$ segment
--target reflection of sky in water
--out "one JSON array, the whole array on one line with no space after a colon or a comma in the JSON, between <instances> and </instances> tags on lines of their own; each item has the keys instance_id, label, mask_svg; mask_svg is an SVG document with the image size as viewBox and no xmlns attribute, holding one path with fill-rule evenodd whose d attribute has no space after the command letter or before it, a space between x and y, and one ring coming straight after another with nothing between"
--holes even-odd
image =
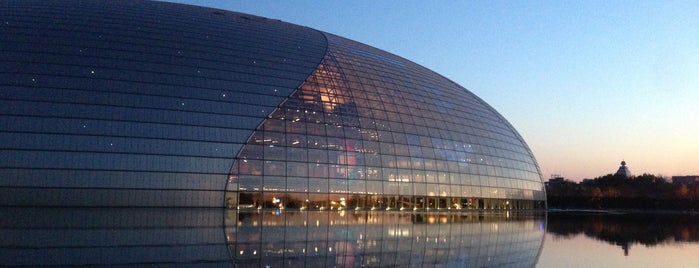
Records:
<instances>
[{"instance_id":1,"label":"reflection of sky in water","mask_svg":"<svg viewBox=\"0 0 699 268\"><path fill-rule=\"evenodd\" d=\"M93 265L182 265L229 266L233 262L239 267L347 266L351 267L407 265L414 266L534 266L541 249L544 233L540 228L544 223L544 216L516 213L421 213L350 211L320 211L298 212L272 211L244 211L212 209L142 209L120 208L105 209L19 208L1 208L0 228L3 234L0 244L0 266Z\"/></svg>"},{"instance_id":2,"label":"reflection of sky in water","mask_svg":"<svg viewBox=\"0 0 699 268\"><path fill-rule=\"evenodd\" d=\"M695 256L699 249L699 216L691 214L611 214L597 213L585 214L549 213L545 243L537 267L693 267L699 267L699 259Z\"/></svg>"},{"instance_id":3,"label":"reflection of sky in water","mask_svg":"<svg viewBox=\"0 0 699 268\"><path fill-rule=\"evenodd\" d=\"M581 234L569 237L562 237L547 233L545 237L545 241L541 255L536 266L540 268L569 267L692 267L699 267L699 259L696 254L699 250L699 244L695 242L681 242L650 246L635 244L630 245L629 254L625 255L622 246L598 240Z\"/></svg>"}]
</instances>

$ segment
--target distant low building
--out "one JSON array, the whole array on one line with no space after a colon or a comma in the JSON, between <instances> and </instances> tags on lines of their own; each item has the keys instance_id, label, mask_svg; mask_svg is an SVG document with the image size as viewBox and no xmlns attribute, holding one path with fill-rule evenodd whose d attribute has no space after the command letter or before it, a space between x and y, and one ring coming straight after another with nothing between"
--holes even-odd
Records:
<instances>
[{"instance_id":1,"label":"distant low building","mask_svg":"<svg viewBox=\"0 0 699 268\"><path fill-rule=\"evenodd\" d=\"M550 178L546 183L545 181L545 186L547 187L561 184L565 182L565 178L561 176L556 174L552 174Z\"/></svg>"},{"instance_id":2,"label":"distant low building","mask_svg":"<svg viewBox=\"0 0 699 268\"><path fill-rule=\"evenodd\" d=\"M586 178L587 179L583 179L580 184L583 185L588 185L594 183L595 181L594 179L590 179Z\"/></svg>"},{"instance_id":3,"label":"distant low building","mask_svg":"<svg viewBox=\"0 0 699 268\"><path fill-rule=\"evenodd\" d=\"M672 176L672 183L675 184L681 184L690 185L699 184L699 175L688 175L684 176Z\"/></svg>"}]
</instances>

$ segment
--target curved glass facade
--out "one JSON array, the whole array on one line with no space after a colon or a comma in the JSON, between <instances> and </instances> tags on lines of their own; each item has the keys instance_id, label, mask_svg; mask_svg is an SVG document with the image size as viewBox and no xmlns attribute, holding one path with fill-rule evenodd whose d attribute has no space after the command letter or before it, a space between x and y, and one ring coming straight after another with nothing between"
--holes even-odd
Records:
<instances>
[{"instance_id":1,"label":"curved glass facade","mask_svg":"<svg viewBox=\"0 0 699 268\"><path fill-rule=\"evenodd\" d=\"M326 209L520 209L545 207L545 194L536 161L522 138L496 111L467 90L433 72L397 56L334 35L286 23L233 12L167 3L134 1L80 2L7 1L0 9L0 41L4 47L0 59L0 151L0 205L21 206L157 206Z\"/></svg>"},{"instance_id":2,"label":"curved glass facade","mask_svg":"<svg viewBox=\"0 0 699 268\"><path fill-rule=\"evenodd\" d=\"M521 200L543 200L540 175L530 152L522 140L506 121L482 101L452 82L411 62L343 38L327 34L329 44L325 57L315 72L258 127L237 158L230 176L228 206L259 207L283 207L317 209L390 209L533 208L538 204Z\"/></svg>"}]
</instances>

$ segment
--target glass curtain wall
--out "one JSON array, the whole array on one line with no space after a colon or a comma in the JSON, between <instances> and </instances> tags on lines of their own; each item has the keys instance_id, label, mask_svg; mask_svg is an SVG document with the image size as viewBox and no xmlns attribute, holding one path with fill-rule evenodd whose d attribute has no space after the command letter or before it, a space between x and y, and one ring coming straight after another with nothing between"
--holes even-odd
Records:
<instances>
[{"instance_id":1,"label":"glass curtain wall","mask_svg":"<svg viewBox=\"0 0 699 268\"><path fill-rule=\"evenodd\" d=\"M513 128L487 104L454 83L424 68L391 55L345 39L326 34L330 42L325 57L315 72L258 127L237 156L229 177L227 207L254 208L412 210L425 209L531 209L543 207L544 197L540 174L530 151Z\"/></svg>"}]
</instances>

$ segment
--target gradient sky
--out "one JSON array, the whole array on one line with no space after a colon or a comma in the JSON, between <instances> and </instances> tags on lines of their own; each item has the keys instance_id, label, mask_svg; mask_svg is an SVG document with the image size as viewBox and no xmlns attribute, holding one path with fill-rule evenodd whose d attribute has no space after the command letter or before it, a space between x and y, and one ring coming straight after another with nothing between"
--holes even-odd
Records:
<instances>
[{"instance_id":1,"label":"gradient sky","mask_svg":"<svg viewBox=\"0 0 699 268\"><path fill-rule=\"evenodd\" d=\"M501 113L520 133L534 152L545 180L552 174L558 174L575 181L614 173L623 159L635 176L645 173L665 176L682 175L699 175L699 1L416 1L247 1L173 0L179 2L252 14L310 27L352 39L395 54L432 69L475 93Z\"/></svg>"}]
</instances>

